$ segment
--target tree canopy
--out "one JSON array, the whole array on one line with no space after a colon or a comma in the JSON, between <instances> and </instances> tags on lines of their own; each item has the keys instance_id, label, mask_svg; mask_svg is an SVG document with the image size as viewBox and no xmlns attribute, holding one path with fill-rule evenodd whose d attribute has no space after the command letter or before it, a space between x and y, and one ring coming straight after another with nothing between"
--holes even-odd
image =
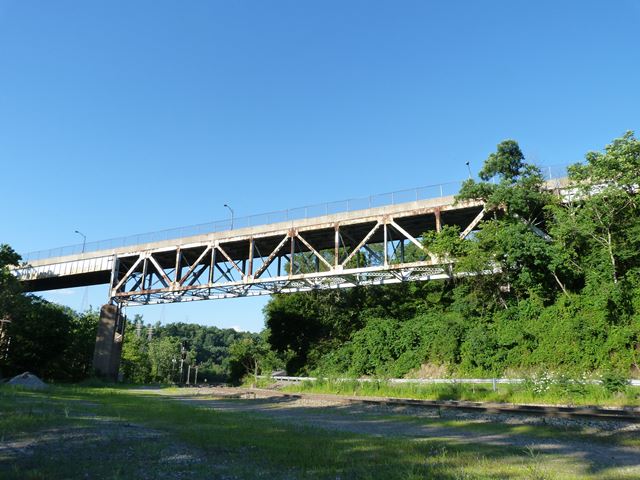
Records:
<instances>
[{"instance_id":1,"label":"tree canopy","mask_svg":"<svg viewBox=\"0 0 640 480\"><path fill-rule=\"evenodd\" d=\"M504 140L487 158L477 179L469 179L463 184L456 201L480 200L485 203L485 218L467 239L461 239L459 227L445 224L440 232L424 232L423 243L432 255L454 260L454 277L448 281L360 288L352 290L275 295L264 310L273 349L291 354L287 367L291 373L324 372L330 374L375 375L405 375L429 365L457 374L500 374L507 370L550 369L584 372L613 369L628 374L638 371L640 348L640 215L638 200L640 172L640 143L630 131L600 151L587 153L584 162L569 167L568 187L555 188L546 184L539 168L527 161L516 140Z\"/></svg>"}]
</instances>

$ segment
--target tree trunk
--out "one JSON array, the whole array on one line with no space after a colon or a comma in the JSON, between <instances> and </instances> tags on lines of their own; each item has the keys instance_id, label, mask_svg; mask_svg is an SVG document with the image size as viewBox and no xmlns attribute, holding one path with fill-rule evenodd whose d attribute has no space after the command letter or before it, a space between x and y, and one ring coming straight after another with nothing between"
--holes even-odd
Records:
<instances>
[{"instance_id":1,"label":"tree trunk","mask_svg":"<svg viewBox=\"0 0 640 480\"><path fill-rule=\"evenodd\" d=\"M613 254L612 247L612 238L611 233L609 229L607 229L607 242L609 254L612 266L613 272L613 279L614 283L617 283L618 279L617 280L616 263L615 258Z\"/></svg>"},{"instance_id":2,"label":"tree trunk","mask_svg":"<svg viewBox=\"0 0 640 480\"><path fill-rule=\"evenodd\" d=\"M255 360L254 373L254 378L255 386L257 386L258 380L258 375L259 365L257 360Z\"/></svg>"},{"instance_id":3,"label":"tree trunk","mask_svg":"<svg viewBox=\"0 0 640 480\"><path fill-rule=\"evenodd\" d=\"M554 278L562 290L564 294L568 297L569 296L567 291L565 287L558 277L554 271L551 272Z\"/></svg>"}]
</instances>

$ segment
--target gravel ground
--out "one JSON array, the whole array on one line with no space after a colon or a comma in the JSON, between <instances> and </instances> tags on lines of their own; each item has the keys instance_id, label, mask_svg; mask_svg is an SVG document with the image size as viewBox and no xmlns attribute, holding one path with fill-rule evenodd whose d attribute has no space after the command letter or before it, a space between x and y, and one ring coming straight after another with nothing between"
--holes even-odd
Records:
<instances>
[{"instance_id":1,"label":"gravel ground","mask_svg":"<svg viewBox=\"0 0 640 480\"><path fill-rule=\"evenodd\" d=\"M88 425L57 427L39 431L37 435L25 434L13 439L0 442L0 478L14 479L33 478L75 478L92 479L115 478L134 478L143 480L205 478L199 474L204 469L220 478L224 478L225 464L218 459L212 458L197 449L176 440L167 434L147 427L113 419L95 417ZM51 459L59 459L58 465L51 464ZM161 464L161 468L149 467ZM45 466L43 471L39 470L41 465Z\"/></svg>"},{"instance_id":2,"label":"gravel ground","mask_svg":"<svg viewBox=\"0 0 640 480\"><path fill-rule=\"evenodd\" d=\"M574 457L586 462L593 468L620 467L626 472L637 472L640 479L640 448L622 446L606 441L607 437L616 437L621 434L634 435L640 431L640 426L634 423L581 419L551 418L531 415L491 414L423 407L361 404L347 404L343 399L326 396L319 398L292 398L269 392L226 388L203 388L199 389L185 389L177 394L165 394L176 400L224 411L257 413L282 422L361 434L380 436L407 437L418 440L429 438L435 438L468 444L484 444L532 449L543 455L547 453ZM519 425L543 425L557 428L561 435L557 438L549 438L514 432L512 427ZM488 433L488 429L443 426L439 419L466 421L471 424L500 424L508 427L498 433ZM579 429L580 434L568 439L566 432ZM587 435L593 435L594 440L590 440Z\"/></svg>"}]
</instances>

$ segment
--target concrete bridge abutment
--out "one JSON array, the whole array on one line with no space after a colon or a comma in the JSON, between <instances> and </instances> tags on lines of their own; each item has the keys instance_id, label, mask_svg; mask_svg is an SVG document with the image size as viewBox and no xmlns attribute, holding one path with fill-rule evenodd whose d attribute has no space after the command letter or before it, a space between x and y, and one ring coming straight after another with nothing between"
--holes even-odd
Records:
<instances>
[{"instance_id":1,"label":"concrete bridge abutment","mask_svg":"<svg viewBox=\"0 0 640 480\"><path fill-rule=\"evenodd\" d=\"M93 368L96 375L113 381L117 381L120 361L124 337L125 326L126 322L117 305L111 304L106 304L101 307L93 360Z\"/></svg>"}]
</instances>

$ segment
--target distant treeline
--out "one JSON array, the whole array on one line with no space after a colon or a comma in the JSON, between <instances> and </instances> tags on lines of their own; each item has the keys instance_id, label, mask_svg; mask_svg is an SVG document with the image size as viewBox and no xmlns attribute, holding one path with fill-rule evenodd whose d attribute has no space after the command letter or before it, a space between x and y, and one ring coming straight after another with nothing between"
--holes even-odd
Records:
<instances>
[{"instance_id":1,"label":"distant treeline","mask_svg":"<svg viewBox=\"0 0 640 480\"><path fill-rule=\"evenodd\" d=\"M289 374L322 373L329 375L372 375L398 377L419 374L419 369L438 374L473 375L496 375L535 370L552 370L574 373L613 371L637 376L640 342L640 143L630 131L600 152L587 153L585 162L569 167L570 189L558 192L546 189L540 169L526 161L516 141L504 140L485 162L478 180L466 180L456 200L480 199L486 203L486 218L468 238L461 241L459 228L445 225L440 233L427 232L422 239L427 250L436 257L454 259L454 273L465 274L451 280L281 295L274 296L265 309L270 346L286 358Z\"/></svg>"},{"instance_id":2,"label":"distant treeline","mask_svg":"<svg viewBox=\"0 0 640 480\"><path fill-rule=\"evenodd\" d=\"M92 363L99 317L99 312L94 310L78 313L69 308L45 300L37 296L23 293L18 280L9 272L9 266L20 263L20 256L7 245L0 244L0 380L29 370L47 381L77 382L93 376ZM199 380L218 381L237 380L246 373L247 360L252 360L250 347L265 344L260 335L199 325L179 323L144 325L142 316L137 316L126 325L120 372L123 381L140 383L153 382L185 382L191 365L193 382L197 366ZM230 350L235 343L235 350Z\"/></svg>"},{"instance_id":3,"label":"distant treeline","mask_svg":"<svg viewBox=\"0 0 640 480\"><path fill-rule=\"evenodd\" d=\"M195 378L195 368L198 367L198 381L219 382L227 380L233 369L237 369L230 356L230 346L245 339L252 341L259 335L245 332L238 332L232 329L220 329L216 327L193 324L177 323L149 325L144 326L142 316L137 316L127 325L121 363L121 371L126 381L137 383L158 382L168 382L183 383L187 381L187 372L191 371L191 383ZM234 376L241 376L244 371Z\"/></svg>"}]
</instances>

